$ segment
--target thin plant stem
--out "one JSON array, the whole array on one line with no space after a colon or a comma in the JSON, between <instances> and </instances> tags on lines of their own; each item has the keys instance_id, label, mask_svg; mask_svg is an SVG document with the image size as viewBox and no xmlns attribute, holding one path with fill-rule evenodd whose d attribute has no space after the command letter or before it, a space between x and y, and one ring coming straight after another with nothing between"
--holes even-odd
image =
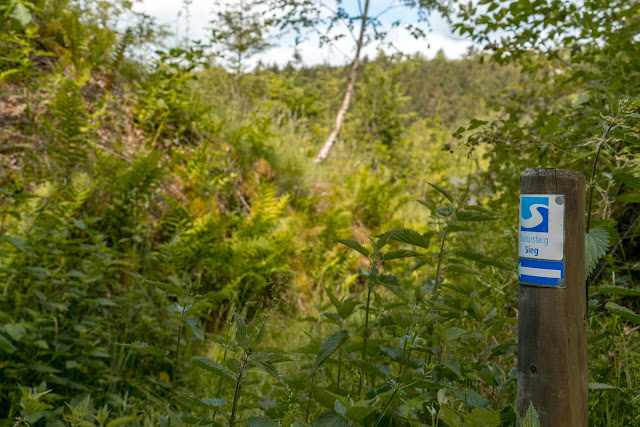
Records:
<instances>
[{"instance_id":1,"label":"thin plant stem","mask_svg":"<svg viewBox=\"0 0 640 427\"><path fill-rule=\"evenodd\" d=\"M400 374L400 378L398 382L398 388L404 377L408 364L404 360L408 361L414 344L418 334L421 329L426 317L431 311L436 298L438 289L439 277L444 257L443 253L444 249L444 246L450 225L458 209L458 205L456 207L448 219L442 238L439 245L438 259L436 271L436 282L434 286L434 292L428 307L424 314L411 338L411 344L407 353L407 342L406 338L405 341L401 358ZM377 420L375 426L377 426L397 393L397 388L392 394L388 400L383 411Z\"/></svg>"},{"instance_id":2,"label":"thin plant stem","mask_svg":"<svg viewBox=\"0 0 640 427\"><path fill-rule=\"evenodd\" d=\"M310 392L308 398L306 409L305 422L307 423L309 422L309 418L311 402L312 398L313 390L315 379L315 370L311 378Z\"/></svg>"},{"instance_id":3,"label":"thin plant stem","mask_svg":"<svg viewBox=\"0 0 640 427\"><path fill-rule=\"evenodd\" d=\"M378 418L374 426L374 427L378 425L384 416L387 410L396 394L398 390L397 387L393 392L386 404L382 412Z\"/></svg>"},{"instance_id":4,"label":"thin plant stem","mask_svg":"<svg viewBox=\"0 0 640 427\"><path fill-rule=\"evenodd\" d=\"M370 278L372 274L376 271L376 261L378 254L378 250L375 248L372 257L370 260L371 264L369 274L367 278L367 288L368 286L367 300L365 312L365 321L363 337L363 348L361 357L361 361L364 363L366 357L366 353L368 333L368 326L370 306L370 299L372 290L374 285ZM362 368L360 377L359 382L359 386L358 395L362 395L363 378L365 374L364 368Z\"/></svg>"},{"instance_id":5,"label":"thin plant stem","mask_svg":"<svg viewBox=\"0 0 640 427\"><path fill-rule=\"evenodd\" d=\"M240 396L241 382L243 378L243 375L246 369L247 365L248 358L248 354L245 350L243 359L243 363L239 373L237 375L236 379L236 383L234 391L232 406L232 411L229 420L229 424L231 427L234 423L236 415L237 405Z\"/></svg>"},{"instance_id":6,"label":"thin plant stem","mask_svg":"<svg viewBox=\"0 0 640 427\"><path fill-rule=\"evenodd\" d=\"M175 385L177 374L179 363L181 338L183 326L183 322L184 316L186 309L187 304L183 300L183 304L182 311L180 317L180 323L178 333L176 348L176 354L175 359L179 360L173 370L173 375L171 387L172 393L175 388Z\"/></svg>"},{"instance_id":7,"label":"thin plant stem","mask_svg":"<svg viewBox=\"0 0 640 427\"><path fill-rule=\"evenodd\" d=\"M341 377L342 357L342 345L339 350L338 359L338 365L337 380L337 384L336 389L337 387L336 393L340 395L340 383ZM312 384L313 382L313 377L312 379Z\"/></svg>"},{"instance_id":8,"label":"thin plant stem","mask_svg":"<svg viewBox=\"0 0 640 427\"><path fill-rule=\"evenodd\" d=\"M436 272L436 279L433 294L427 309L424 314L411 338L411 344L406 355L406 359L404 356L407 345L406 339L405 342L401 359L401 375L398 384L403 380L408 364L404 364L405 360L409 360L412 349L418 334L427 316L431 311L437 297L439 288L439 277L444 257L444 247L450 224L451 224L455 216L459 206L458 204L454 209L447 221L445 229L439 245L438 258ZM377 426L396 394L397 390L395 390L390 397L386 404L383 412L376 423Z\"/></svg>"},{"instance_id":9,"label":"thin plant stem","mask_svg":"<svg viewBox=\"0 0 640 427\"><path fill-rule=\"evenodd\" d=\"M596 152L592 166L589 195L587 220L586 231L588 233L590 229L592 208L593 197L595 180L595 175L597 164L602 148L604 144L608 139L609 134L613 127L616 123L619 116L621 112L622 108L619 108L614 120L610 123L608 127L602 136Z\"/></svg>"},{"instance_id":10,"label":"thin plant stem","mask_svg":"<svg viewBox=\"0 0 640 427\"><path fill-rule=\"evenodd\" d=\"M368 330L368 325L370 304L370 300L371 292L373 287L373 283L368 286L367 300L365 314L365 321L363 337L363 348L361 357L361 361L364 362L366 357L366 353ZM361 395L362 391L364 373L364 367L361 372L358 395Z\"/></svg>"}]
</instances>

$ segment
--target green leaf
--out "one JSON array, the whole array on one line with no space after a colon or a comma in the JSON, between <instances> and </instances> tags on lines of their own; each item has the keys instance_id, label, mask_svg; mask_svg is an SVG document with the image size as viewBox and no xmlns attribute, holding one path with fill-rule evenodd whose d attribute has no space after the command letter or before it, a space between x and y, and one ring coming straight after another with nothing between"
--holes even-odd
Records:
<instances>
[{"instance_id":1,"label":"green leaf","mask_svg":"<svg viewBox=\"0 0 640 427\"><path fill-rule=\"evenodd\" d=\"M467 130L473 130L488 123L488 121L479 120L474 118L473 118Z\"/></svg>"},{"instance_id":2,"label":"green leaf","mask_svg":"<svg viewBox=\"0 0 640 427\"><path fill-rule=\"evenodd\" d=\"M23 239L16 237L2 237L2 241L3 240L8 242L18 249L22 251L23 251L27 250L26 243Z\"/></svg>"},{"instance_id":3,"label":"green leaf","mask_svg":"<svg viewBox=\"0 0 640 427\"><path fill-rule=\"evenodd\" d=\"M625 307L612 302L608 302L605 304L605 308L612 313L631 321L640 324L640 315L629 309Z\"/></svg>"},{"instance_id":4,"label":"green leaf","mask_svg":"<svg viewBox=\"0 0 640 427\"><path fill-rule=\"evenodd\" d=\"M502 269L507 270L512 270L509 266L503 262L483 253L476 252L472 251L459 250L455 250L454 253L456 256L467 259L473 261L483 266L491 266Z\"/></svg>"},{"instance_id":5,"label":"green leaf","mask_svg":"<svg viewBox=\"0 0 640 427\"><path fill-rule=\"evenodd\" d=\"M465 416L465 427L499 427L501 422L501 414L499 411L491 410L484 408L474 408L471 413Z\"/></svg>"},{"instance_id":6,"label":"green leaf","mask_svg":"<svg viewBox=\"0 0 640 427\"><path fill-rule=\"evenodd\" d=\"M273 363L277 363L288 362L292 360L287 354L277 349L271 349L270 348L271 352L260 352L252 353L249 360L256 361L267 361Z\"/></svg>"},{"instance_id":7,"label":"green leaf","mask_svg":"<svg viewBox=\"0 0 640 427\"><path fill-rule=\"evenodd\" d=\"M282 381L281 377L275 366L272 362L265 360L251 360L250 365L254 366L262 370L276 379Z\"/></svg>"},{"instance_id":8,"label":"green leaf","mask_svg":"<svg viewBox=\"0 0 640 427\"><path fill-rule=\"evenodd\" d=\"M616 197L616 201L627 203L640 203L640 193L627 193Z\"/></svg>"},{"instance_id":9,"label":"green leaf","mask_svg":"<svg viewBox=\"0 0 640 427\"><path fill-rule=\"evenodd\" d=\"M612 390L619 391L620 389L619 387L612 385L603 383L595 382L589 382L588 385L589 390Z\"/></svg>"},{"instance_id":10,"label":"green leaf","mask_svg":"<svg viewBox=\"0 0 640 427\"><path fill-rule=\"evenodd\" d=\"M624 141L634 145L640 145L640 139L636 133L634 132L628 132L623 135L623 139Z\"/></svg>"},{"instance_id":11,"label":"green leaf","mask_svg":"<svg viewBox=\"0 0 640 427\"><path fill-rule=\"evenodd\" d=\"M117 304L110 298L100 297L95 299L96 300L94 301L103 306L112 307L117 307Z\"/></svg>"},{"instance_id":12,"label":"green leaf","mask_svg":"<svg viewBox=\"0 0 640 427\"><path fill-rule=\"evenodd\" d=\"M454 202L454 198L453 198L452 194L442 187L436 184L435 184L428 182L426 183L435 189L439 192L452 203Z\"/></svg>"},{"instance_id":13,"label":"green leaf","mask_svg":"<svg viewBox=\"0 0 640 427\"><path fill-rule=\"evenodd\" d=\"M623 184L633 189L640 190L640 178L634 176L628 173L620 171L614 171L612 176L616 182Z\"/></svg>"},{"instance_id":14,"label":"green leaf","mask_svg":"<svg viewBox=\"0 0 640 427\"><path fill-rule=\"evenodd\" d=\"M15 341L18 342L22 340L27 333L27 331L24 325L20 323L14 323L12 324L5 324L4 329L9 336Z\"/></svg>"},{"instance_id":15,"label":"green leaf","mask_svg":"<svg viewBox=\"0 0 640 427\"><path fill-rule=\"evenodd\" d=\"M67 403L66 402L67 407L71 410L73 417L83 418L88 415L91 411L89 408L91 399L90 394L86 394L88 395L74 407Z\"/></svg>"},{"instance_id":16,"label":"green leaf","mask_svg":"<svg viewBox=\"0 0 640 427\"><path fill-rule=\"evenodd\" d=\"M524 419L521 422L521 427L540 427L540 423L538 413L531 402Z\"/></svg>"},{"instance_id":17,"label":"green leaf","mask_svg":"<svg viewBox=\"0 0 640 427\"><path fill-rule=\"evenodd\" d=\"M236 341L239 345L245 349L249 348L250 341L249 330L248 326L242 318L237 312L234 312L234 316L236 328L235 337Z\"/></svg>"},{"instance_id":18,"label":"green leaf","mask_svg":"<svg viewBox=\"0 0 640 427\"><path fill-rule=\"evenodd\" d=\"M106 424L106 427L117 427L130 423L134 422L138 420L138 416L122 416L124 417L119 417L113 420L112 420Z\"/></svg>"},{"instance_id":19,"label":"green leaf","mask_svg":"<svg viewBox=\"0 0 640 427\"><path fill-rule=\"evenodd\" d=\"M247 421L249 427L278 427L278 424L269 418L261 415L262 416L250 416Z\"/></svg>"},{"instance_id":20,"label":"green leaf","mask_svg":"<svg viewBox=\"0 0 640 427\"><path fill-rule=\"evenodd\" d=\"M321 414L313 423L313 427L348 427L348 422L344 418L334 411L329 411Z\"/></svg>"},{"instance_id":21,"label":"green leaf","mask_svg":"<svg viewBox=\"0 0 640 427\"><path fill-rule=\"evenodd\" d=\"M329 298L331 302L338 311L341 305L340 300L326 287L324 287L325 291L329 297Z\"/></svg>"},{"instance_id":22,"label":"green leaf","mask_svg":"<svg viewBox=\"0 0 640 427\"><path fill-rule=\"evenodd\" d=\"M586 234L585 243L585 273L588 277L593 271L597 265L599 259L606 254L607 250L609 247L609 233L603 228L593 228Z\"/></svg>"},{"instance_id":23,"label":"green leaf","mask_svg":"<svg viewBox=\"0 0 640 427\"><path fill-rule=\"evenodd\" d=\"M467 405L472 408L483 407L487 408L488 404L486 399L476 391L468 389L466 390L452 389L457 398L464 402Z\"/></svg>"},{"instance_id":24,"label":"green leaf","mask_svg":"<svg viewBox=\"0 0 640 427\"><path fill-rule=\"evenodd\" d=\"M349 335L347 331L343 330L340 330L329 337L321 346L317 354L310 372L309 375L313 374L316 370L320 366L342 345L347 341Z\"/></svg>"},{"instance_id":25,"label":"green leaf","mask_svg":"<svg viewBox=\"0 0 640 427\"><path fill-rule=\"evenodd\" d=\"M617 230L617 222L613 220L593 220L591 223L591 228L602 228L606 231L609 238L609 247L619 239L619 234Z\"/></svg>"},{"instance_id":26,"label":"green leaf","mask_svg":"<svg viewBox=\"0 0 640 427\"><path fill-rule=\"evenodd\" d=\"M15 4L12 16L20 23L22 27L25 27L32 22L32 17L31 13L27 7L19 2Z\"/></svg>"},{"instance_id":27,"label":"green leaf","mask_svg":"<svg viewBox=\"0 0 640 427\"><path fill-rule=\"evenodd\" d=\"M402 299L403 301L408 302L410 298L409 294L402 288L399 280L396 276L392 275L386 275L380 274L375 276L376 282L381 284Z\"/></svg>"},{"instance_id":28,"label":"green leaf","mask_svg":"<svg viewBox=\"0 0 640 427\"><path fill-rule=\"evenodd\" d=\"M178 315L182 315L182 314L187 312L191 309L192 305L188 304L184 307L174 301L172 305L168 309L178 314Z\"/></svg>"},{"instance_id":29,"label":"green leaf","mask_svg":"<svg viewBox=\"0 0 640 427\"><path fill-rule=\"evenodd\" d=\"M591 94L587 92L585 93L583 93L574 103L573 101L572 107L575 108L587 102L591 99Z\"/></svg>"},{"instance_id":30,"label":"green leaf","mask_svg":"<svg viewBox=\"0 0 640 427\"><path fill-rule=\"evenodd\" d=\"M145 342L138 341L133 343L127 344L123 344L124 347L132 348L139 351L149 354L156 357L163 357L167 355L169 351L156 347Z\"/></svg>"},{"instance_id":31,"label":"green leaf","mask_svg":"<svg viewBox=\"0 0 640 427\"><path fill-rule=\"evenodd\" d=\"M313 393L314 399L321 405L328 409L333 409L335 406L335 402L340 401L346 408L347 400L345 397L335 394L323 388L317 387L313 387Z\"/></svg>"},{"instance_id":32,"label":"green leaf","mask_svg":"<svg viewBox=\"0 0 640 427\"><path fill-rule=\"evenodd\" d=\"M181 405L192 407L198 407L206 409L209 409L209 405L208 405L192 393L188 393L186 394L180 394L173 397L172 399L179 403Z\"/></svg>"},{"instance_id":33,"label":"green leaf","mask_svg":"<svg viewBox=\"0 0 640 427\"><path fill-rule=\"evenodd\" d=\"M359 303L360 302L354 298L356 297L351 297L343 301L338 310L338 314L340 318L345 319L349 317L353 312L355 308Z\"/></svg>"},{"instance_id":34,"label":"green leaf","mask_svg":"<svg viewBox=\"0 0 640 427\"><path fill-rule=\"evenodd\" d=\"M214 408L219 408L227 404L227 400L224 398L201 398L200 400L204 403L209 407Z\"/></svg>"},{"instance_id":35,"label":"green leaf","mask_svg":"<svg viewBox=\"0 0 640 427\"><path fill-rule=\"evenodd\" d=\"M383 256L383 260L387 261L389 260L420 256L423 255L414 251L403 249L399 249L384 254Z\"/></svg>"},{"instance_id":36,"label":"green leaf","mask_svg":"<svg viewBox=\"0 0 640 427\"><path fill-rule=\"evenodd\" d=\"M14 352L16 348L13 345L8 339L1 335L0 336L0 349L10 354Z\"/></svg>"},{"instance_id":37,"label":"green leaf","mask_svg":"<svg viewBox=\"0 0 640 427\"><path fill-rule=\"evenodd\" d=\"M19 386L22 396L20 401L20 405L24 411L27 416L32 415L45 410L52 409L53 406L39 400L44 396L52 391L51 389L40 392L23 387Z\"/></svg>"},{"instance_id":38,"label":"green leaf","mask_svg":"<svg viewBox=\"0 0 640 427\"><path fill-rule=\"evenodd\" d=\"M3 215L9 215L13 217L16 221L20 221L21 220L21 216L19 212L14 211L0 210L0 216Z\"/></svg>"},{"instance_id":39,"label":"green leaf","mask_svg":"<svg viewBox=\"0 0 640 427\"><path fill-rule=\"evenodd\" d=\"M166 409L169 416L170 424L171 427L185 427L185 425L180 416L176 414L168 407Z\"/></svg>"},{"instance_id":40,"label":"green leaf","mask_svg":"<svg viewBox=\"0 0 640 427\"><path fill-rule=\"evenodd\" d=\"M443 405L440 407L439 416L438 414L439 419L446 423L447 426L452 427L461 427L462 423L459 416L456 411Z\"/></svg>"},{"instance_id":41,"label":"green leaf","mask_svg":"<svg viewBox=\"0 0 640 427\"><path fill-rule=\"evenodd\" d=\"M202 369L206 370L227 380L231 382L235 382L236 380L235 375L228 369L217 362L205 357L196 357L192 359L192 363L196 366Z\"/></svg>"},{"instance_id":42,"label":"green leaf","mask_svg":"<svg viewBox=\"0 0 640 427\"><path fill-rule=\"evenodd\" d=\"M468 332L464 329L456 327L451 327L447 329L442 334L445 341L452 341L457 340L467 333Z\"/></svg>"},{"instance_id":43,"label":"green leaf","mask_svg":"<svg viewBox=\"0 0 640 427\"><path fill-rule=\"evenodd\" d=\"M383 379L388 378L392 373L391 368L387 365L382 364L378 363L374 363L367 361L363 361L356 360L352 362L356 367L363 369L369 374L374 375Z\"/></svg>"},{"instance_id":44,"label":"green leaf","mask_svg":"<svg viewBox=\"0 0 640 427\"><path fill-rule=\"evenodd\" d=\"M453 360L448 360L444 361L443 366L444 366L453 372L458 377L462 376L461 375L461 368L459 363Z\"/></svg>"},{"instance_id":45,"label":"green leaf","mask_svg":"<svg viewBox=\"0 0 640 427\"><path fill-rule=\"evenodd\" d=\"M604 293L615 295L636 296L640 296L640 288L627 288L619 286L608 285L604 285L596 288L599 292Z\"/></svg>"},{"instance_id":46,"label":"green leaf","mask_svg":"<svg viewBox=\"0 0 640 427\"><path fill-rule=\"evenodd\" d=\"M347 409L345 415L346 418L356 422L362 421L365 418L375 410L375 408L368 407L362 406L352 406Z\"/></svg>"},{"instance_id":47,"label":"green leaf","mask_svg":"<svg viewBox=\"0 0 640 427\"><path fill-rule=\"evenodd\" d=\"M355 250L364 256L368 258L369 256L369 251L357 242L353 240L345 239L339 239L338 242Z\"/></svg>"},{"instance_id":48,"label":"green leaf","mask_svg":"<svg viewBox=\"0 0 640 427\"><path fill-rule=\"evenodd\" d=\"M420 317L416 315L412 315L412 314L408 312L399 311L393 310L391 316L391 317L396 325L402 329L406 329L413 325L418 324Z\"/></svg>"},{"instance_id":49,"label":"green leaf","mask_svg":"<svg viewBox=\"0 0 640 427\"><path fill-rule=\"evenodd\" d=\"M452 260L447 267L444 268L443 271L460 274L481 275L480 271L468 265L461 262L456 262Z\"/></svg>"},{"instance_id":50,"label":"green leaf","mask_svg":"<svg viewBox=\"0 0 640 427\"><path fill-rule=\"evenodd\" d=\"M433 232L427 232L422 235L415 231L410 229L403 229L399 230L391 230L378 237L386 236L390 240L408 244L428 249L430 244L431 237L433 236Z\"/></svg>"},{"instance_id":51,"label":"green leaf","mask_svg":"<svg viewBox=\"0 0 640 427\"><path fill-rule=\"evenodd\" d=\"M177 285L173 283L169 283L159 282L147 280L147 282L152 284L172 294L181 298L185 298L187 296L187 292L185 288Z\"/></svg>"},{"instance_id":52,"label":"green leaf","mask_svg":"<svg viewBox=\"0 0 640 427\"><path fill-rule=\"evenodd\" d=\"M456 213L455 219L459 221L476 222L489 221L493 221L501 218L495 215L495 212L487 210L483 208L477 207L467 207L460 210Z\"/></svg>"},{"instance_id":53,"label":"green leaf","mask_svg":"<svg viewBox=\"0 0 640 427\"><path fill-rule=\"evenodd\" d=\"M204 336L200 320L198 317L192 316L187 316L189 317L184 317L182 320L189 326L194 334L198 339L202 341L204 340Z\"/></svg>"}]
</instances>

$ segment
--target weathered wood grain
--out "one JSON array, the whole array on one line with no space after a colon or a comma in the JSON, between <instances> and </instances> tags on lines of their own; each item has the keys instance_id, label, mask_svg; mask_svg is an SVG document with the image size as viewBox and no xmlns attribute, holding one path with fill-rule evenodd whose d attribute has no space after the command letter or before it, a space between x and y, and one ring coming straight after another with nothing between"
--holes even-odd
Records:
<instances>
[{"instance_id":1,"label":"weathered wood grain","mask_svg":"<svg viewBox=\"0 0 640 427\"><path fill-rule=\"evenodd\" d=\"M565 195L565 272L566 288L553 288L519 285L518 346L518 388L517 409L523 418L531 402L538 412L542 426L588 426L588 383L585 284L584 258L585 254L585 179L582 173L566 170L531 168L521 173L521 194L552 194Z\"/></svg>"}]
</instances>

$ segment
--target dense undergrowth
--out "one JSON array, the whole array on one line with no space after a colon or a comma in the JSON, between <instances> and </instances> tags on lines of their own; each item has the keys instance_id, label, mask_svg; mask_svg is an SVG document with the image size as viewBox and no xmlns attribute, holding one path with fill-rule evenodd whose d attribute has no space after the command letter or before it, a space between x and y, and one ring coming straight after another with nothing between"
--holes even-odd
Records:
<instances>
[{"instance_id":1,"label":"dense undergrowth","mask_svg":"<svg viewBox=\"0 0 640 427\"><path fill-rule=\"evenodd\" d=\"M126 31L118 31L117 18L131 12L126 2L58 2L14 1L0 7L4 22L0 37L0 343L0 425L153 425L480 426L515 425L517 291L516 262L519 173L527 167L562 167L584 171L589 184L588 268L590 419L592 425L637 425L640 421L638 248L640 172L639 58L631 23L640 16L636 2L619 6L607 32L592 35L583 21L574 21L584 36L571 49L530 50L522 34L493 45L494 53L460 60L385 57L366 61L340 142L325 165L311 163L338 109L345 69L330 67L264 67L240 74L217 67L202 44L160 50L150 63L133 59L159 34L144 16ZM498 5L482 18L467 10L459 30L485 42L488 21L502 22ZM522 19L536 7L529 2L512 2L512 19ZM564 14L544 14L550 26L562 24ZM608 11L610 6L593 1L585 10ZM536 425L534 409L520 425Z\"/></svg>"}]
</instances>

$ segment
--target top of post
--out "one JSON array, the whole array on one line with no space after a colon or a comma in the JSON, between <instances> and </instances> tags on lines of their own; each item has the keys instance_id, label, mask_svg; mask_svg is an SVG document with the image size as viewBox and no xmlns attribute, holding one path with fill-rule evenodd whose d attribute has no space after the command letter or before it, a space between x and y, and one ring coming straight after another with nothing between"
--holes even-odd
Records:
<instances>
[{"instance_id":1,"label":"top of post","mask_svg":"<svg viewBox=\"0 0 640 427\"><path fill-rule=\"evenodd\" d=\"M583 173L578 171L572 170L552 168L526 168L521 174L521 178L530 177L549 177L553 176L557 179L572 180L584 180L585 178Z\"/></svg>"}]
</instances>

